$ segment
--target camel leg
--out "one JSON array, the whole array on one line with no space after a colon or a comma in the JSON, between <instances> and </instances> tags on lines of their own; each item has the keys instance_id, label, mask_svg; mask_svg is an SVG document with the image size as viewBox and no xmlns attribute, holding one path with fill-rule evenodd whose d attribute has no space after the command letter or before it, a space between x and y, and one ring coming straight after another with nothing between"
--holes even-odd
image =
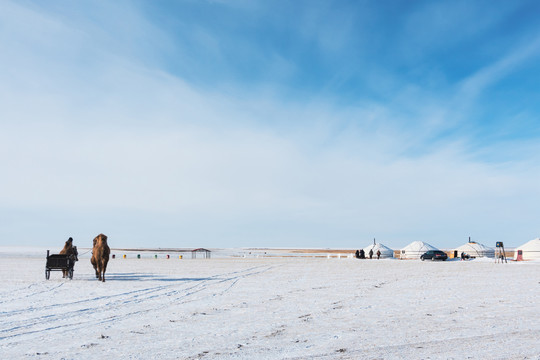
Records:
<instances>
[{"instance_id":1,"label":"camel leg","mask_svg":"<svg viewBox=\"0 0 540 360\"><path fill-rule=\"evenodd\" d=\"M104 263L101 268L102 270L102 281L105 282L105 277L106 267L106 263Z\"/></svg>"},{"instance_id":2,"label":"camel leg","mask_svg":"<svg viewBox=\"0 0 540 360\"><path fill-rule=\"evenodd\" d=\"M91 260L91 262L93 267L95 271L96 277L97 278L99 278L99 274L96 259L95 261L93 257Z\"/></svg>"}]
</instances>

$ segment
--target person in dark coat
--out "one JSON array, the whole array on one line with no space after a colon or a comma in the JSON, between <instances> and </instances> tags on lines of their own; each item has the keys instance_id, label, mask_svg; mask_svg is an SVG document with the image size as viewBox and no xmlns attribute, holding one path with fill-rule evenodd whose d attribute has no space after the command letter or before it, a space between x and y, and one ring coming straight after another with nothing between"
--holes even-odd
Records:
<instances>
[{"instance_id":1,"label":"person in dark coat","mask_svg":"<svg viewBox=\"0 0 540 360\"><path fill-rule=\"evenodd\" d=\"M359 259L360 257L360 255L359 250L356 250L355 254L355 258Z\"/></svg>"},{"instance_id":2,"label":"person in dark coat","mask_svg":"<svg viewBox=\"0 0 540 360\"><path fill-rule=\"evenodd\" d=\"M376 254L377 255L377 259L380 259L381 253L379 249Z\"/></svg>"},{"instance_id":3,"label":"person in dark coat","mask_svg":"<svg viewBox=\"0 0 540 360\"><path fill-rule=\"evenodd\" d=\"M365 253L363 249L361 249L360 252L360 259L365 259Z\"/></svg>"},{"instance_id":4,"label":"person in dark coat","mask_svg":"<svg viewBox=\"0 0 540 360\"><path fill-rule=\"evenodd\" d=\"M373 249L370 249L369 254L369 258L372 259L373 257Z\"/></svg>"}]
</instances>

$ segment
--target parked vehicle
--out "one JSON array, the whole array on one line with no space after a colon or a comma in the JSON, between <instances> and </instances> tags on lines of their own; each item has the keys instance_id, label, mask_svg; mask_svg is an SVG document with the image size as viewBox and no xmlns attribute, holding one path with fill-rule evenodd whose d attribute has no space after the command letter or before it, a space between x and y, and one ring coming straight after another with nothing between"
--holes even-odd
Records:
<instances>
[{"instance_id":1,"label":"parked vehicle","mask_svg":"<svg viewBox=\"0 0 540 360\"><path fill-rule=\"evenodd\" d=\"M438 250L430 250L421 255L421 260L423 261L427 259L436 260L443 260L443 261L447 260L448 257L446 253L442 251Z\"/></svg>"}]
</instances>

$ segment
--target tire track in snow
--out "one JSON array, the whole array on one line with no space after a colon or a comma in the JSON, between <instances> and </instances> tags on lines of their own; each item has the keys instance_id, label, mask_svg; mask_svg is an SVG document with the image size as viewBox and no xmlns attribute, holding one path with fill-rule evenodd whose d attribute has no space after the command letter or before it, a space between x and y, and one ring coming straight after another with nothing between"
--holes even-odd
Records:
<instances>
[{"instance_id":1,"label":"tire track in snow","mask_svg":"<svg viewBox=\"0 0 540 360\"><path fill-rule=\"evenodd\" d=\"M9 302L13 302L28 298L34 296L53 291L64 285L66 283L60 283L59 285L40 291L31 293L17 298L11 298L10 297ZM3 298L7 297L8 295L12 295L29 289L33 287L38 285L38 283L34 283L25 287L13 290L0 294L0 297ZM1 304L8 302L7 300L2 300L4 301L0 301L0 305ZM2 313L1 311L0 314Z\"/></svg>"},{"instance_id":2,"label":"tire track in snow","mask_svg":"<svg viewBox=\"0 0 540 360\"><path fill-rule=\"evenodd\" d=\"M118 293L110 295L99 296L88 299L84 299L58 304L54 304L39 306L37 307L33 306L3 313L0 313L0 320L2 319L2 315L15 315L30 311L39 311L50 310L59 307L66 307L68 306L86 303L92 303L100 300L118 298L127 295L141 294L148 293L178 286L176 282L172 282L171 284L165 285L161 285L143 289L140 289L122 293ZM219 278L236 274L243 273L260 268L259 266L243 270L213 275L206 278L202 278L197 280L210 280L219 279ZM41 294L55 290L64 285L66 283L61 283L56 287L14 299L10 299L9 302L12 302L38 294ZM185 280L193 281L193 279L187 278ZM27 289L36 284L33 284L25 289Z\"/></svg>"},{"instance_id":3,"label":"tire track in snow","mask_svg":"<svg viewBox=\"0 0 540 360\"><path fill-rule=\"evenodd\" d=\"M307 358L318 359L344 359L373 358L407 358L408 350L424 349L428 355L433 356L436 354L443 354L445 349L465 348L468 343L473 344L493 342L494 346L502 339L517 336L521 338L528 336L533 339L540 337L540 329L534 330L523 330L473 336L459 337L449 339L433 340L395 345L391 345L377 346L366 349L342 349L346 351L341 352L337 349L332 352L318 353L306 355L290 357L285 357L284 360L302 360ZM415 357L419 357L417 352Z\"/></svg>"},{"instance_id":4,"label":"tire track in snow","mask_svg":"<svg viewBox=\"0 0 540 360\"><path fill-rule=\"evenodd\" d=\"M168 307L170 302L157 307L152 307L149 309L145 309L112 316L104 320L100 321L92 320L85 322L80 321L76 324L70 324L60 325L43 329L34 330L8 336L0 337L0 340L28 334L38 333L62 328L79 328L91 324L100 324L112 322L136 315L159 309ZM92 315L96 313L95 309L79 309L67 313L51 315L44 316L38 319L34 319L34 324L36 321L45 322L55 322L67 319L71 319L82 312L93 310L88 315ZM228 281L234 280L233 284L226 289L222 294L227 291L241 278L258 274L269 270L269 268L264 270L245 274L242 273L249 270L253 270L254 268L241 271L228 274L241 274L232 278L222 279L216 278L216 284L222 283ZM193 290L182 294L175 299L181 299L192 295L207 289L207 285L196 284L183 290ZM100 305L99 307L105 306L108 313L121 307L124 307L125 304L133 302L132 300L119 299L119 303L113 304ZM152 295L151 298L163 296L169 296L175 293L179 293L179 290L173 290L170 294L166 293ZM22 325L5 330L0 330L0 333L7 331L12 331L29 327ZM166 288L174 285L161 286L158 288ZM136 301L138 303L149 298ZM189 300L178 303L183 304L189 301ZM199 289L194 289L198 287L202 287ZM214 277L220 276L216 274ZM155 291L155 288L150 289Z\"/></svg>"},{"instance_id":5,"label":"tire track in snow","mask_svg":"<svg viewBox=\"0 0 540 360\"><path fill-rule=\"evenodd\" d=\"M201 299L190 299L193 295L215 287L220 284L231 282L229 286L220 292L209 294L202 297L221 295L226 294L240 279L264 273L275 266L257 266L242 270L213 275L200 281L196 284L178 290L178 283L163 285L105 296L100 296L89 299L79 300L64 304L57 304L47 305L37 308L20 309L0 316L3 329L0 329L0 340L11 339L17 337L61 329L70 331L89 326L119 321L136 315L169 307L171 303L181 305L191 301L196 301ZM97 306L78 309L60 313L49 314L21 320L7 321L9 317L19 315L28 311L50 311L60 307L67 307L98 302ZM116 313L119 309L126 310L126 304L133 307L160 297L168 297L169 301L161 303L158 307L148 303L149 308L132 311L125 311L121 314ZM100 319L92 319L82 322L81 316L90 317L100 315ZM64 324L42 327L59 322L69 322ZM76 324L70 323L73 319L78 319ZM103 318L104 315L108 315L112 312L116 314ZM105 305L100 300L110 300Z\"/></svg>"}]
</instances>

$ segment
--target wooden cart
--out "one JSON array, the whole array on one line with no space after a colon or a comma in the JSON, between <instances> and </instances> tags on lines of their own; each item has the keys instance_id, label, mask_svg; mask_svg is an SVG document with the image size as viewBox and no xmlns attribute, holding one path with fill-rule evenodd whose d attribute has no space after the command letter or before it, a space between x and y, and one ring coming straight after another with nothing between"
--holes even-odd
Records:
<instances>
[{"instance_id":1,"label":"wooden cart","mask_svg":"<svg viewBox=\"0 0 540 360\"><path fill-rule=\"evenodd\" d=\"M45 276L47 280L50 278L50 271L66 271L69 279L73 278L75 260L72 256L61 254L53 254L49 255L49 250L47 250L47 260L45 270Z\"/></svg>"}]
</instances>

